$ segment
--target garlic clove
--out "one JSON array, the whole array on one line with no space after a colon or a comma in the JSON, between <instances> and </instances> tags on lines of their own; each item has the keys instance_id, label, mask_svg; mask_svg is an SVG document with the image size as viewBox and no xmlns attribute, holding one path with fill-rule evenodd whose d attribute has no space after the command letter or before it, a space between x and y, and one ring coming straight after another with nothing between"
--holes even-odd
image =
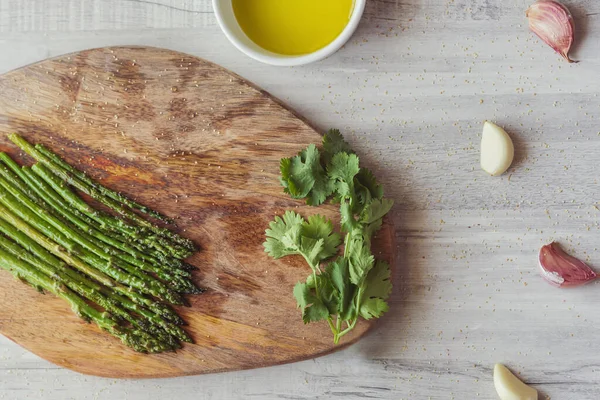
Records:
<instances>
[{"instance_id":1,"label":"garlic clove","mask_svg":"<svg viewBox=\"0 0 600 400\"><path fill-rule=\"evenodd\" d=\"M538 400L538 395L537 390L527 385L520 380L513 374L503 364L496 364L494 368L494 375L493 377L496 390L501 400Z\"/></svg>"},{"instance_id":2,"label":"garlic clove","mask_svg":"<svg viewBox=\"0 0 600 400\"><path fill-rule=\"evenodd\" d=\"M574 22L571 14L567 8L559 2L551 0L539 0L526 10L526 15L529 20L529 27L537 36L550 46L570 63L574 62L568 55L574 40Z\"/></svg>"},{"instance_id":3,"label":"garlic clove","mask_svg":"<svg viewBox=\"0 0 600 400\"><path fill-rule=\"evenodd\" d=\"M493 123L486 121L483 129L481 145L481 168L492 176L498 176L502 174L509 168L513 161L514 157L514 146L510 137L505 130Z\"/></svg>"},{"instance_id":4,"label":"garlic clove","mask_svg":"<svg viewBox=\"0 0 600 400\"><path fill-rule=\"evenodd\" d=\"M544 246L540 249L539 258L540 273L544 279L554 286L559 287L573 287L582 285L591 282L597 278L597 274L586 264L580 260L565 253L556 242Z\"/></svg>"}]
</instances>

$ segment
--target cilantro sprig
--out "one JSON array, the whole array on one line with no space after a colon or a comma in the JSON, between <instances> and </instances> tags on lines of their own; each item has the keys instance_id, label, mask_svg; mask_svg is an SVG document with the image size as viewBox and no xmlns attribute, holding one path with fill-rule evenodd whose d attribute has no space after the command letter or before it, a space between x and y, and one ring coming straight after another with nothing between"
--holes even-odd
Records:
<instances>
[{"instance_id":1,"label":"cilantro sprig","mask_svg":"<svg viewBox=\"0 0 600 400\"><path fill-rule=\"evenodd\" d=\"M312 270L306 281L297 283L293 292L305 323L327 320L332 331L335 343L354 328L360 318L367 319L378 318L388 310L387 300L392 290L389 265L384 261L375 259L371 249L372 236L381 228L383 218L393 206L393 201L383 197L383 189L371 171L360 167L358 158L338 130L331 130L324 136L321 151L313 143L295 157L282 159L280 164L281 182L285 192L295 199L306 199L307 204L314 206L322 205L327 199L340 204L341 230L344 234L344 249L342 255L338 255L338 249L342 242L341 236L334 231L332 222L319 215L313 215L306 219L292 211L286 211L282 218L277 216L266 231L265 251L272 257L276 259L290 255L301 255Z\"/></svg>"}]
</instances>

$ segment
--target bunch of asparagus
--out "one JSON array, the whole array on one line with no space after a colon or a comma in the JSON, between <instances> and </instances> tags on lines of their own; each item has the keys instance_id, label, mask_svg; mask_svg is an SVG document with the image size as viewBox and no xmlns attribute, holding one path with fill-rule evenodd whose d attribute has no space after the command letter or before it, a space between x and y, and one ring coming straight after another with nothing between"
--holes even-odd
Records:
<instances>
[{"instance_id":1,"label":"bunch of asparagus","mask_svg":"<svg viewBox=\"0 0 600 400\"><path fill-rule=\"evenodd\" d=\"M202 291L191 282L192 266L182 260L197 250L192 242L142 216L148 216L168 224L174 223L163 215L95 182L84 173L74 168L43 145L32 145L19 135L13 134L8 137L24 151L38 161L32 167L20 166L5 153L0 153L0 267L9 271L16 277L43 292L47 291L66 300L77 315L86 320L93 322L137 351L147 353L173 351L181 347L181 342L191 342L191 338L181 327L185 323L170 305L186 305L183 294L198 294ZM116 215L95 209L83 200L74 188L115 211Z\"/></svg>"}]
</instances>

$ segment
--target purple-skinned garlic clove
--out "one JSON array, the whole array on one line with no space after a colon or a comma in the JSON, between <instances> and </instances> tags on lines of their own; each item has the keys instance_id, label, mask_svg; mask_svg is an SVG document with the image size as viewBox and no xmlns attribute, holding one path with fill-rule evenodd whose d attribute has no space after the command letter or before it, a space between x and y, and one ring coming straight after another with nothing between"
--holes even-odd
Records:
<instances>
[{"instance_id":1,"label":"purple-skinned garlic clove","mask_svg":"<svg viewBox=\"0 0 600 400\"><path fill-rule=\"evenodd\" d=\"M573 287L582 285L591 282L597 278L597 274L585 263L580 260L565 253L556 242L544 246L540 249L539 256L539 264L542 277L555 287Z\"/></svg>"},{"instance_id":2,"label":"purple-skinned garlic clove","mask_svg":"<svg viewBox=\"0 0 600 400\"><path fill-rule=\"evenodd\" d=\"M574 21L572 15L566 7L557 1L551 0L539 0L530 6L526 13L529 23L530 29L541 39L570 63L575 62L569 58L568 54L574 41Z\"/></svg>"}]
</instances>

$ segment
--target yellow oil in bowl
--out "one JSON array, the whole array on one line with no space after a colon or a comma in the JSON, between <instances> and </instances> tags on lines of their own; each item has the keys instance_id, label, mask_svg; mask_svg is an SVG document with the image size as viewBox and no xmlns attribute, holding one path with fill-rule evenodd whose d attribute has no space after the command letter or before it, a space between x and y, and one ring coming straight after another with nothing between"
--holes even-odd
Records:
<instances>
[{"instance_id":1,"label":"yellow oil in bowl","mask_svg":"<svg viewBox=\"0 0 600 400\"><path fill-rule=\"evenodd\" d=\"M348 23L354 7L354 0L232 0L233 10L240 27L251 40L259 46L274 53L293 56L312 53L330 44L344 29Z\"/></svg>"}]
</instances>

